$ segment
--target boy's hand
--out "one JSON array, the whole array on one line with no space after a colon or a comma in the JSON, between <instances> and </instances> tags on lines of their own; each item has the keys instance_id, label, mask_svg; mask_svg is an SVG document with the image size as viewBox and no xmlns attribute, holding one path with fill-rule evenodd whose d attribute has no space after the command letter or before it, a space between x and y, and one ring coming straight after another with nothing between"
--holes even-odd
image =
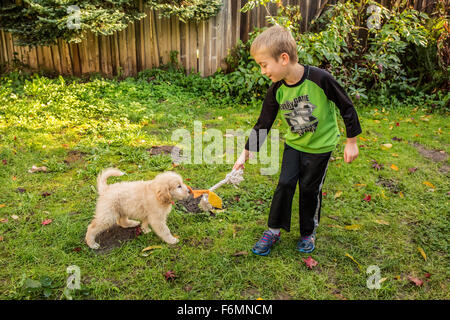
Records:
<instances>
[{"instance_id":1,"label":"boy's hand","mask_svg":"<svg viewBox=\"0 0 450 320\"><path fill-rule=\"evenodd\" d=\"M250 156L250 152L248 150L244 149L239 157L235 163L233 167L233 171L234 170L244 169L245 167L244 165L247 160L248 160Z\"/></svg>"},{"instance_id":2,"label":"boy's hand","mask_svg":"<svg viewBox=\"0 0 450 320\"><path fill-rule=\"evenodd\" d=\"M358 157L359 153L358 146L357 147L356 137L352 137L354 138L347 138L347 142L344 151L344 161L348 163L350 163Z\"/></svg>"}]
</instances>

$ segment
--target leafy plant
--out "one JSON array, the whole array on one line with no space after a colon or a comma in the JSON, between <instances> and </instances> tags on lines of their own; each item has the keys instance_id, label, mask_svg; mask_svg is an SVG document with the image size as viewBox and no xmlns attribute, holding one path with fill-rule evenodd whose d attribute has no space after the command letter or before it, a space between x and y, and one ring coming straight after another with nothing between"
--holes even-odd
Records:
<instances>
[{"instance_id":1,"label":"leafy plant","mask_svg":"<svg viewBox=\"0 0 450 320\"><path fill-rule=\"evenodd\" d=\"M146 0L146 4L153 10L158 10L159 17L169 17L173 15L178 16L180 20L186 23L187 21L192 20L197 21L206 20L213 16L216 16L222 5L222 0Z\"/></svg>"}]
</instances>

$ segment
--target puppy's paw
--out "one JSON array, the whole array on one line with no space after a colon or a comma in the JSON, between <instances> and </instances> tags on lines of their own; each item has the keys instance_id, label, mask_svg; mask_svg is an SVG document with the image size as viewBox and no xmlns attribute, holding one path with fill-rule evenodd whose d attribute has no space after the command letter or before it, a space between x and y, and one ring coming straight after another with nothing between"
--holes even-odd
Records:
<instances>
[{"instance_id":1,"label":"puppy's paw","mask_svg":"<svg viewBox=\"0 0 450 320\"><path fill-rule=\"evenodd\" d=\"M128 221L131 228L132 227L136 227L140 225L140 222L135 220L130 220Z\"/></svg>"},{"instance_id":2,"label":"puppy's paw","mask_svg":"<svg viewBox=\"0 0 450 320\"><path fill-rule=\"evenodd\" d=\"M148 228L141 228L142 232L145 234L147 234L151 232L152 230L151 229L147 227Z\"/></svg>"},{"instance_id":3,"label":"puppy's paw","mask_svg":"<svg viewBox=\"0 0 450 320\"><path fill-rule=\"evenodd\" d=\"M179 239L178 239L174 237L173 237L166 242L169 244L175 244L179 242Z\"/></svg>"},{"instance_id":4,"label":"puppy's paw","mask_svg":"<svg viewBox=\"0 0 450 320\"><path fill-rule=\"evenodd\" d=\"M98 243L94 243L88 246L91 247L89 248L96 250L100 248L100 245Z\"/></svg>"}]
</instances>

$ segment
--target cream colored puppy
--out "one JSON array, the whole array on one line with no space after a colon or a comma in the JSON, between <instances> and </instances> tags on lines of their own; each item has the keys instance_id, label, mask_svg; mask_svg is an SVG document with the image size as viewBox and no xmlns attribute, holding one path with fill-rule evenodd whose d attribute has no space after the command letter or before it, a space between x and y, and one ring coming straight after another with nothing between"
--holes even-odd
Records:
<instances>
[{"instance_id":1,"label":"cream colored puppy","mask_svg":"<svg viewBox=\"0 0 450 320\"><path fill-rule=\"evenodd\" d=\"M93 221L89 224L86 235L86 243L93 249L97 249L101 246L95 241L97 235L115 225L116 223L122 227L127 228L139 226L140 222L132 219L136 219L140 220L142 224L141 228L144 233L151 232L149 225L161 239L170 244L176 244L179 240L173 236L166 224L167 218L172 208L173 200L181 200L189 197L190 191L185 184L183 184L182 178L179 174L170 171L159 174L152 180L146 181L141 181L121 182L109 185L106 182L108 177L113 176L120 176L125 173L113 168L109 168L102 171L97 178L97 188L99 196Z\"/></svg>"}]
</instances>

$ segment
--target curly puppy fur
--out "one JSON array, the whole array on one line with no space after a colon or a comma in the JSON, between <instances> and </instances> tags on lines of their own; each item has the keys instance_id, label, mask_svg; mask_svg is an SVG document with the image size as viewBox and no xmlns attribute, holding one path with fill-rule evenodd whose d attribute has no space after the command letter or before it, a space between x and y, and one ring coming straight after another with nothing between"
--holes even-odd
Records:
<instances>
[{"instance_id":1,"label":"curly puppy fur","mask_svg":"<svg viewBox=\"0 0 450 320\"><path fill-rule=\"evenodd\" d=\"M139 226L140 222L132 219L136 219L140 220L142 224L141 228L144 233L151 232L149 225L158 236L164 241L170 244L174 244L178 242L177 238L173 237L166 223L167 218L172 208L173 200L182 200L189 197L190 191L187 186L183 183L182 178L179 174L170 171L159 174L152 180L146 181L141 181L121 182L109 185L106 182L108 177L113 176L120 176L125 173L113 168L109 168L102 171L97 178L97 189L99 194L94 219L88 226L85 240L89 247L93 249L97 249L101 246L95 242L96 236L116 224L116 223L122 227L127 228Z\"/></svg>"}]
</instances>

